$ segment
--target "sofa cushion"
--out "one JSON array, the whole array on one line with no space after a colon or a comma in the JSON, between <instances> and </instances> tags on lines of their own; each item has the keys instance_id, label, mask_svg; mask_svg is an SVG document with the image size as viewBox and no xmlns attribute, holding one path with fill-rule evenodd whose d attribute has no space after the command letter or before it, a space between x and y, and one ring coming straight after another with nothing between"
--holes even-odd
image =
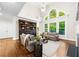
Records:
<instances>
[{"instance_id":1,"label":"sofa cushion","mask_svg":"<svg viewBox=\"0 0 79 59\"><path fill-rule=\"evenodd\" d=\"M54 32L50 33L52 32L48 33L48 35L52 35L53 36L58 35L58 34Z\"/></svg>"},{"instance_id":2,"label":"sofa cushion","mask_svg":"<svg viewBox=\"0 0 79 59\"><path fill-rule=\"evenodd\" d=\"M48 40L57 41L59 39L55 36L51 36L49 35L47 36Z\"/></svg>"},{"instance_id":3,"label":"sofa cushion","mask_svg":"<svg viewBox=\"0 0 79 59\"><path fill-rule=\"evenodd\" d=\"M49 40L56 41L60 40L57 38L59 37L57 33L53 32L45 32L44 34L43 32L43 37L47 38Z\"/></svg>"}]
</instances>

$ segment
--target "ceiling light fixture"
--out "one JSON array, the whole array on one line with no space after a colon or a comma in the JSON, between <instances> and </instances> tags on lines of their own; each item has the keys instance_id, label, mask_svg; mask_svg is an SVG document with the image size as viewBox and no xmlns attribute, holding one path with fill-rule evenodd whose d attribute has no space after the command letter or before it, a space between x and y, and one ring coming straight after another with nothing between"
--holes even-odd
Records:
<instances>
[{"instance_id":1,"label":"ceiling light fixture","mask_svg":"<svg viewBox=\"0 0 79 59\"><path fill-rule=\"evenodd\" d=\"M42 12L45 12L45 8L43 6L41 9Z\"/></svg>"},{"instance_id":2,"label":"ceiling light fixture","mask_svg":"<svg viewBox=\"0 0 79 59\"><path fill-rule=\"evenodd\" d=\"M43 2L41 6L41 11L44 12L45 12L46 6L45 2L44 4Z\"/></svg>"}]
</instances>

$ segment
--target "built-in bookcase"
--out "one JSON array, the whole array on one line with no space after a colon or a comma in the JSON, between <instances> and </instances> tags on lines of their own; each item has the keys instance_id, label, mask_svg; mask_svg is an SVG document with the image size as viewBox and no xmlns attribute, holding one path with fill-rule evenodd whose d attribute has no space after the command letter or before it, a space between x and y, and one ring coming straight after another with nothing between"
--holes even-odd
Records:
<instances>
[{"instance_id":1,"label":"built-in bookcase","mask_svg":"<svg viewBox=\"0 0 79 59\"><path fill-rule=\"evenodd\" d=\"M22 20L20 19L20 20L18 20L18 23L19 23L19 36L20 36L23 32L24 34L32 34L32 35L36 35L36 23L33 22L27 21L26 20ZM19 37L19 38L21 38Z\"/></svg>"}]
</instances>

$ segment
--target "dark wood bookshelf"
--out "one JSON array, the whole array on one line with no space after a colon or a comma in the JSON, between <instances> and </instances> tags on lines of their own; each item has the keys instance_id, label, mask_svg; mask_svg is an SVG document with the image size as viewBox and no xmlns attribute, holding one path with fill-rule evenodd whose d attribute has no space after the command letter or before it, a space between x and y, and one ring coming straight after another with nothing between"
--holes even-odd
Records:
<instances>
[{"instance_id":1,"label":"dark wood bookshelf","mask_svg":"<svg viewBox=\"0 0 79 59\"><path fill-rule=\"evenodd\" d=\"M24 20L19 19L18 21L19 25L19 38L20 40L20 36L22 33L27 34L31 34L35 36L36 36L36 23L34 22L32 22Z\"/></svg>"}]
</instances>

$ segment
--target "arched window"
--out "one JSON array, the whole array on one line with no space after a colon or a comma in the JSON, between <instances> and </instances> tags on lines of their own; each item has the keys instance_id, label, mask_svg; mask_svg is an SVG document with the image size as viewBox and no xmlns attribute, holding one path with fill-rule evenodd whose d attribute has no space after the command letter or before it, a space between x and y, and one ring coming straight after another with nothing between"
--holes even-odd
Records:
<instances>
[{"instance_id":1,"label":"arched window","mask_svg":"<svg viewBox=\"0 0 79 59\"><path fill-rule=\"evenodd\" d=\"M59 16L64 16L66 14L62 11L60 11L59 14Z\"/></svg>"},{"instance_id":2,"label":"arched window","mask_svg":"<svg viewBox=\"0 0 79 59\"><path fill-rule=\"evenodd\" d=\"M56 10L57 9L52 9L49 14L49 18L56 18L57 15Z\"/></svg>"}]
</instances>

